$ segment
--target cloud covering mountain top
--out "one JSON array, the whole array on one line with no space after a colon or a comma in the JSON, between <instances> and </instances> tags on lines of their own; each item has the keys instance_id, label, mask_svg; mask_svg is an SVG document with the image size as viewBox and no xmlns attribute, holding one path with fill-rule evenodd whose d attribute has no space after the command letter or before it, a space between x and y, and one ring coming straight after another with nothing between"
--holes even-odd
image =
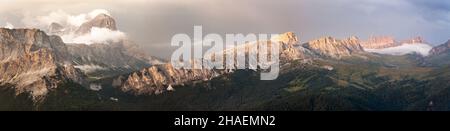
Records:
<instances>
[{"instance_id":1,"label":"cloud covering mountain top","mask_svg":"<svg viewBox=\"0 0 450 131\"><path fill-rule=\"evenodd\" d=\"M100 27L89 27L88 31L81 34L78 31L82 25L91 21L92 21L100 15L106 15L111 16L111 13L105 9L95 9L87 13L74 14L70 14L62 10L53 11L46 15L25 17L21 21L28 27L40 28L44 30L48 33L54 35L58 35L62 38L65 43L82 44L91 44L96 43L107 44L111 42L117 42L121 40L126 38L126 34L119 30L114 30L106 28ZM52 33L51 25L56 26L57 30Z\"/></svg>"}]
</instances>

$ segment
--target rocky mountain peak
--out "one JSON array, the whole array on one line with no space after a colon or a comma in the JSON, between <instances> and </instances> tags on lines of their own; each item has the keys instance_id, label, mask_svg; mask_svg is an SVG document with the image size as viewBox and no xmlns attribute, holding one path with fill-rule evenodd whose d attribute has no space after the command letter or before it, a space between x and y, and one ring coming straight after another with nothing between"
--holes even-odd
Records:
<instances>
[{"instance_id":1,"label":"rocky mountain peak","mask_svg":"<svg viewBox=\"0 0 450 131\"><path fill-rule=\"evenodd\" d=\"M393 37L389 36L370 36L368 40L364 42L361 43L362 46L367 49L379 49L392 47L397 46L397 43Z\"/></svg>"},{"instance_id":2,"label":"rocky mountain peak","mask_svg":"<svg viewBox=\"0 0 450 131\"><path fill-rule=\"evenodd\" d=\"M353 36L344 40L339 40L335 38L328 36L329 37L325 37L315 40L313 40L303 45L305 47L317 53L318 54L336 58L339 58L343 56L347 56L353 54L351 53L359 52L363 52L364 50L362 47L358 38Z\"/></svg>"},{"instance_id":3,"label":"rocky mountain peak","mask_svg":"<svg viewBox=\"0 0 450 131\"><path fill-rule=\"evenodd\" d=\"M50 24L48 28L49 34L60 34L64 32L64 26L61 25L61 24L53 22L53 23Z\"/></svg>"},{"instance_id":4,"label":"rocky mountain peak","mask_svg":"<svg viewBox=\"0 0 450 131\"><path fill-rule=\"evenodd\" d=\"M391 36L370 36L369 39L361 44L364 48L369 49L381 49L393 47L400 46L404 44L417 44L426 43L423 38L419 36L409 39L401 41L397 41Z\"/></svg>"},{"instance_id":5,"label":"rocky mountain peak","mask_svg":"<svg viewBox=\"0 0 450 131\"><path fill-rule=\"evenodd\" d=\"M271 41L275 41L280 42L281 46L280 55L280 60L283 62L289 61L291 60L302 59L312 55L312 52L311 52L307 49L303 47L299 44L300 42L299 38L297 36L294 32L287 32L277 35L279 36L273 37Z\"/></svg>"},{"instance_id":6,"label":"rocky mountain peak","mask_svg":"<svg viewBox=\"0 0 450 131\"><path fill-rule=\"evenodd\" d=\"M438 55L449 52L450 50L450 40L447 41L447 42L441 45L435 47L430 50L429 54L432 55Z\"/></svg>"},{"instance_id":7,"label":"rocky mountain peak","mask_svg":"<svg viewBox=\"0 0 450 131\"><path fill-rule=\"evenodd\" d=\"M59 36L49 36L41 30L35 29L8 29L0 28L0 85L13 85L17 93L29 93L33 98L33 100L38 101L42 99L50 90L58 87L58 85L65 81L72 81L80 84L84 84L84 78L80 70L75 69L68 59L70 58L67 52L67 48Z\"/></svg>"},{"instance_id":8,"label":"rocky mountain peak","mask_svg":"<svg viewBox=\"0 0 450 131\"><path fill-rule=\"evenodd\" d=\"M352 36L347 39L350 41L359 41L359 38L356 36Z\"/></svg>"},{"instance_id":9,"label":"rocky mountain peak","mask_svg":"<svg viewBox=\"0 0 450 131\"><path fill-rule=\"evenodd\" d=\"M299 41L296 35L294 34L296 33L290 32L285 32L287 33L280 34L276 36L273 39L272 37L272 41L277 41L287 44L295 44L299 42Z\"/></svg>"},{"instance_id":10,"label":"rocky mountain peak","mask_svg":"<svg viewBox=\"0 0 450 131\"><path fill-rule=\"evenodd\" d=\"M331 44L336 43L336 39L330 36L325 36L327 37L318 38L320 39L310 41L310 43L319 44Z\"/></svg>"},{"instance_id":11,"label":"rocky mountain peak","mask_svg":"<svg viewBox=\"0 0 450 131\"><path fill-rule=\"evenodd\" d=\"M163 92L173 90L172 85L182 85L190 82L199 81L205 81L217 76L224 72L211 70L201 69L176 69L170 64L164 64L162 65L157 65L142 69L142 70L135 72L130 75L126 77L121 76L115 79L113 83L120 88L123 92L129 92L135 94L159 94ZM165 88L170 86L172 89Z\"/></svg>"},{"instance_id":12,"label":"rocky mountain peak","mask_svg":"<svg viewBox=\"0 0 450 131\"><path fill-rule=\"evenodd\" d=\"M120 37L113 41L106 40L89 44L67 44L68 51L76 68L80 69L89 76L99 78L112 75L116 75L130 72L140 70L141 68L148 67L154 64L158 64L163 63L162 60L152 57L140 48L137 44L125 37L124 38ZM92 19L84 23L73 32L73 29L62 33L71 35L80 36L88 35L90 37L94 37L90 34L91 28L105 28L113 31L117 31L116 21L110 15L101 13L97 15ZM54 27L55 31L60 26L56 23L49 26ZM72 27L64 27L68 29Z\"/></svg>"},{"instance_id":13,"label":"rocky mountain peak","mask_svg":"<svg viewBox=\"0 0 450 131\"><path fill-rule=\"evenodd\" d=\"M414 44L425 43L424 39L422 37L418 36L416 37L414 37L410 39L401 41L400 43L405 44Z\"/></svg>"},{"instance_id":14,"label":"rocky mountain peak","mask_svg":"<svg viewBox=\"0 0 450 131\"><path fill-rule=\"evenodd\" d=\"M106 14L100 14L91 20L87 22L82 24L76 32L78 34L82 34L89 33L92 27L105 28L112 30L117 30L116 23L116 21L110 16Z\"/></svg>"}]
</instances>

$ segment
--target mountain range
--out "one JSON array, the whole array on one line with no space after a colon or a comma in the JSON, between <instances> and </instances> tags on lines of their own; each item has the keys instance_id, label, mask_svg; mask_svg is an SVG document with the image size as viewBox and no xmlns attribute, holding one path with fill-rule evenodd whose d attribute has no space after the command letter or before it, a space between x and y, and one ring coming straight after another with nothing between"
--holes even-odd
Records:
<instances>
[{"instance_id":1,"label":"mountain range","mask_svg":"<svg viewBox=\"0 0 450 131\"><path fill-rule=\"evenodd\" d=\"M14 110L18 109L29 110L450 110L448 78L449 74L450 42L431 48L421 37L398 41L389 36L371 37L366 41L354 36L344 39L339 39L329 36L302 43L295 33L291 32L282 33L269 41L256 41L236 48L243 48L261 43L280 42L280 74L278 79L271 81L259 81L259 70L189 69L176 69L170 64L161 59L153 57L140 49L138 44L127 38L90 43L64 43L62 39L69 35L77 37L88 35L99 29L105 31L118 31L115 20L107 14L101 14L77 27L66 27L59 23L52 22L47 29L12 29L0 28L0 105L0 110ZM225 49L221 53L233 53L234 49ZM392 50L406 51L406 53L392 54ZM421 49L403 50L410 46ZM427 53L420 52L423 46Z\"/></svg>"}]
</instances>

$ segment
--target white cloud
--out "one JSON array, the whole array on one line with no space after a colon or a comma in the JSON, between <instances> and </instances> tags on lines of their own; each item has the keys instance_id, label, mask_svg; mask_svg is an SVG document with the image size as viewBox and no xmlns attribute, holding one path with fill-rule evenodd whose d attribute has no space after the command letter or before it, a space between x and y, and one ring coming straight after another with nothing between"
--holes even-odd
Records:
<instances>
[{"instance_id":1,"label":"white cloud","mask_svg":"<svg viewBox=\"0 0 450 131\"><path fill-rule=\"evenodd\" d=\"M113 31L109 29L105 28L102 28L92 27L90 33L78 36L73 33L67 35L63 35L61 36L64 42L67 43L75 43L86 44L101 43L106 44L112 42L118 42L126 38L126 34L120 31Z\"/></svg>"},{"instance_id":2,"label":"white cloud","mask_svg":"<svg viewBox=\"0 0 450 131\"><path fill-rule=\"evenodd\" d=\"M37 17L31 16L26 17L22 20L27 27L33 27L42 29L47 30L49 25L54 22L60 24L64 27L63 32L55 33L62 38L65 43L89 44L98 43L107 44L113 42L118 42L121 40L126 38L126 34L120 31L115 31L105 28L99 28L95 27L91 28L90 32L85 34L79 34L75 33L78 28L84 23L94 19L97 15L101 14L105 14L111 16L108 10L102 9L96 9L88 13L83 13L75 15L64 12L66 11L59 10L51 12L48 15L38 16Z\"/></svg>"},{"instance_id":3,"label":"white cloud","mask_svg":"<svg viewBox=\"0 0 450 131\"><path fill-rule=\"evenodd\" d=\"M51 12L49 15L45 16L39 16L37 17L37 21L39 25L38 26L42 25L43 26L47 26L54 22L62 24L66 24L67 21L68 23L68 18L71 15L61 10L57 10L59 11Z\"/></svg>"},{"instance_id":4,"label":"white cloud","mask_svg":"<svg viewBox=\"0 0 450 131\"><path fill-rule=\"evenodd\" d=\"M49 13L48 15L40 16L34 17L36 16L25 16L25 18L21 21L28 27L34 27L38 28L45 29L52 23L55 22L60 24L66 27L78 27L82 24L94 18L99 14L102 14L111 15L108 10L102 9L96 9L88 13L84 13L76 15L73 15L61 10L54 11Z\"/></svg>"},{"instance_id":5,"label":"white cloud","mask_svg":"<svg viewBox=\"0 0 450 131\"><path fill-rule=\"evenodd\" d=\"M413 53L415 52L420 54L424 56L426 56L430 53L429 52L433 47L427 44L403 44L403 45L395 47L386 48L382 49L365 49L366 51L371 52L382 54L397 55L403 55Z\"/></svg>"},{"instance_id":6,"label":"white cloud","mask_svg":"<svg viewBox=\"0 0 450 131\"><path fill-rule=\"evenodd\" d=\"M68 16L67 21L68 24L70 25L77 26L77 27L82 25L84 23L88 21L86 14L78 14L80 15L72 16Z\"/></svg>"},{"instance_id":7,"label":"white cloud","mask_svg":"<svg viewBox=\"0 0 450 131\"><path fill-rule=\"evenodd\" d=\"M15 27L10 23L8 21L4 27L9 29L13 29Z\"/></svg>"}]
</instances>

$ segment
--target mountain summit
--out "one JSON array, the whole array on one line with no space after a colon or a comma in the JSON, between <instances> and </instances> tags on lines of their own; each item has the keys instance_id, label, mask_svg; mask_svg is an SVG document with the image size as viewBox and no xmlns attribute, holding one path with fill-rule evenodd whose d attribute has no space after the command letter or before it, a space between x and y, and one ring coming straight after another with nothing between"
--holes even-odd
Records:
<instances>
[{"instance_id":1,"label":"mountain summit","mask_svg":"<svg viewBox=\"0 0 450 131\"><path fill-rule=\"evenodd\" d=\"M100 14L91 20L87 22L82 24L76 32L76 34L84 34L89 33L92 28L95 27L102 28L106 28L114 31L117 30L116 23L116 21L110 16L106 14Z\"/></svg>"},{"instance_id":2,"label":"mountain summit","mask_svg":"<svg viewBox=\"0 0 450 131\"><path fill-rule=\"evenodd\" d=\"M51 90L58 87L58 84L62 84L64 82L71 81L80 84L86 84L82 73L71 64L71 58L68 52L67 47L58 36L49 36L42 31L35 29L8 29L0 28L0 85L14 85L14 88L17 94L24 93L30 93L34 101L39 101Z\"/></svg>"},{"instance_id":3,"label":"mountain summit","mask_svg":"<svg viewBox=\"0 0 450 131\"><path fill-rule=\"evenodd\" d=\"M361 43L362 46L366 49L381 49L394 47L401 46L405 44L426 44L425 40L421 37L420 36L414 37L410 39L400 41L396 41L393 36L370 36L368 40Z\"/></svg>"},{"instance_id":4,"label":"mountain summit","mask_svg":"<svg viewBox=\"0 0 450 131\"><path fill-rule=\"evenodd\" d=\"M305 44L304 46L309 49L317 53L317 54L335 58L339 58L343 56L348 56L354 53L360 52L364 52L364 50L360 43L360 41L357 37L353 36L344 40L339 40L332 37L326 37L315 40L313 40Z\"/></svg>"},{"instance_id":5,"label":"mountain summit","mask_svg":"<svg viewBox=\"0 0 450 131\"><path fill-rule=\"evenodd\" d=\"M121 74L139 70L142 68L148 67L152 65L162 63L161 60L155 58L140 49L138 45L126 37L110 37L114 40L98 40L101 42L90 43L92 44L82 43L71 43L67 44L68 49L76 68L80 69L85 73L89 75L95 75L91 77L102 77ZM109 35L101 33L110 33L112 34L123 33L119 31L118 32L115 20L110 15L104 14L99 14L94 18L84 23L74 32L64 32L70 36L75 36L75 38L83 38L81 39L90 38L95 39L104 35ZM92 28L97 28L101 29L101 32L91 33ZM51 27L59 27L55 24L52 24ZM68 26L63 28L69 28Z\"/></svg>"},{"instance_id":6,"label":"mountain summit","mask_svg":"<svg viewBox=\"0 0 450 131\"><path fill-rule=\"evenodd\" d=\"M418 36L410 39L409 39L401 41L400 43L405 44L421 44L426 43L424 39L422 37Z\"/></svg>"},{"instance_id":7,"label":"mountain summit","mask_svg":"<svg viewBox=\"0 0 450 131\"><path fill-rule=\"evenodd\" d=\"M450 40L447 41L447 42L441 45L435 47L431 50L430 51L430 55L438 55L443 54L450 51Z\"/></svg>"},{"instance_id":8,"label":"mountain summit","mask_svg":"<svg viewBox=\"0 0 450 131\"><path fill-rule=\"evenodd\" d=\"M396 46L397 43L393 37L389 36L370 36L369 39L361 44L364 48L369 49L376 49L387 48Z\"/></svg>"}]
</instances>

